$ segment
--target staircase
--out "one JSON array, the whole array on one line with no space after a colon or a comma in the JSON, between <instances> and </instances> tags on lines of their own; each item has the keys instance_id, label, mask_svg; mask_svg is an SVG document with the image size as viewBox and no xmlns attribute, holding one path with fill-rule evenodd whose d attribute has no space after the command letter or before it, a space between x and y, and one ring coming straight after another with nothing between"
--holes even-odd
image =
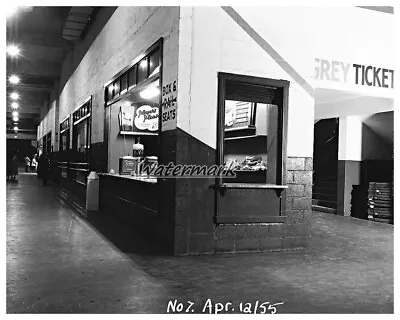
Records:
<instances>
[{"instance_id":1,"label":"staircase","mask_svg":"<svg viewBox=\"0 0 400 320\"><path fill-rule=\"evenodd\" d=\"M312 209L316 211L320 211L329 213L336 214L337 204L337 177L335 176L320 178L314 181L312 193Z\"/></svg>"},{"instance_id":2,"label":"staircase","mask_svg":"<svg viewBox=\"0 0 400 320\"><path fill-rule=\"evenodd\" d=\"M337 206L337 183L338 151L338 121L337 117L332 119L324 119L315 123L314 128L314 143L313 166L314 173L313 175L312 206L313 210L336 214Z\"/></svg>"}]
</instances>

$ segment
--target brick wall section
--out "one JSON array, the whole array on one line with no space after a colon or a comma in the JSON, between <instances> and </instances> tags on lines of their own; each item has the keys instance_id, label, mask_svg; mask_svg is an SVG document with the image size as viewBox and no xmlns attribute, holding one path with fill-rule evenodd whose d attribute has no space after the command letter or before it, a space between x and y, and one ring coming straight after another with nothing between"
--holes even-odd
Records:
<instances>
[{"instance_id":1,"label":"brick wall section","mask_svg":"<svg viewBox=\"0 0 400 320\"><path fill-rule=\"evenodd\" d=\"M311 216L312 194L312 181L313 159L310 157L288 157L286 165L287 171L287 177L286 182L288 186L286 193L286 214L287 218L284 225L282 236L283 238L282 249L297 248L304 248L307 246L307 242L311 235Z\"/></svg>"},{"instance_id":2,"label":"brick wall section","mask_svg":"<svg viewBox=\"0 0 400 320\"><path fill-rule=\"evenodd\" d=\"M215 229L214 218L215 211L214 204L214 191L208 188L216 181L210 178L181 178L175 180L176 191L175 198L176 211L175 214L175 255L193 255L214 253L214 230ZM215 150L195 139L182 130L177 128L176 155L176 164L210 165L215 163Z\"/></svg>"},{"instance_id":3,"label":"brick wall section","mask_svg":"<svg viewBox=\"0 0 400 320\"><path fill-rule=\"evenodd\" d=\"M306 249L308 241L311 235L311 209L312 187L312 158L296 157L288 157L286 165L286 173L288 189L286 191L286 196L282 196L282 201L285 201L285 210L282 214L287 217L284 223L252 224L226 225L217 225L215 233L215 252L220 253L256 252Z\"/></svg>"}]
</instances>

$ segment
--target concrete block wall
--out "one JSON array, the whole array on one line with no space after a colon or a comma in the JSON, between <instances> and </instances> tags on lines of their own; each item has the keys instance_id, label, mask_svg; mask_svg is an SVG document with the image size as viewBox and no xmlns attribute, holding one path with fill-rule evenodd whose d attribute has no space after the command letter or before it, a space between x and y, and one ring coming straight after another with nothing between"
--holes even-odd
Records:
<instances>
[{"instance_id":1,"label":"concrete block wall","mask_svg":"<svg viewBox=\"0 0 400 320\"><path fill-rule=\"evenodd\" d=\"M286 218L283 223L228 224L216 226L215 233L215 253L224 253L256 252L271 251L297 250L306 248L311 235L312 163L312 158L308 157L288 157L286 162L287 172L287 182L288 188L285 195L282 199L286 203L283 203L282 214Z\"/></svg>"},{"instance_id":2,"label":"concrete block wall","mask_svg":"<svg viewBox=\"0 0 400 320\"><path fill-rule=\"evenodd\" d=\"M306 247L308 239L311 237L312 193L312 189L313 159L310 157L288 157L286 165L287 172L286 181L288 187L286 195L285 211L286 219L283 232L283 239L282 248L284 249L288 247L301 248Z\"/></svg>"}]
</instances>

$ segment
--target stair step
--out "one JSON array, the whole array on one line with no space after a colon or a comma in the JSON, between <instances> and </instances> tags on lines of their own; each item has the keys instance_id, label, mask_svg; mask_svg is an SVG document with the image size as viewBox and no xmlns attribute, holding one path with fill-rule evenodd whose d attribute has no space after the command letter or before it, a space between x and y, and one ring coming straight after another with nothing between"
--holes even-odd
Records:
<instances>
[{"instance_id":1,"label":"stair step","mask_svg":"<svg viewBox=\"0 0 400 320\"><path fill-rule=\"evenodd\" d=\"M337 185L335 184L334 186L333 184L327 185L323 185L316 183L314 183L313 186L314 189L317 188L324 190L324 189L329 190L337 190Z\"/></svg>"},{"instance_id":2,"label":"stair step","mask_svg":"<svg viewBox=\"0 0 400 320\"><path fill-rule=\"evenodd\" d=\"M322 181L314 180L313 183L314 185L325 186L335 186L337 185L337 181Z\"/></svg>"},{"instance_id":3,"label":"stair step","mask_svg":"<svg viewBox=\"0 0 400 320\"><path fill-rule=\"evenodd\" d=\"M335 201L337 200L337 196L336 192L334 193L322 193L314 192L312 193L312 197L313 199L324 200Z\"/></svg>"},{"instance_id":4,"label":"stair step","mask_svg":"<svg viewBox=\"0 0 400 320\"><path fill-rule=\"evenodd\" d=\"M337 191L338 190L331 188L321 188L315 187L312 189L312 193L315 194L320 194L335 195L336 197Z\"/></svg>"},{"instance_id":5,"label":"stair step","mask_svg":"<svg viewBox=\"0 0 400 320\"><path fill-rule=\"evenodd\" d=\"M312 203L316 205L327 207L331 208L336 209L337 205L337 201L322 200L316 199L312 199Z\"/></svg>"},{"instance_id":6,"label":"stair step","mask_svg":"<svg viewBox=\"0 0 400 320\"><path fill-rule=\"evenodd\" d=\"M312 210L316 211L329 213L336 214L336 209L331 208L318 205L312 205Z\"/></svg>"}]
</instances>

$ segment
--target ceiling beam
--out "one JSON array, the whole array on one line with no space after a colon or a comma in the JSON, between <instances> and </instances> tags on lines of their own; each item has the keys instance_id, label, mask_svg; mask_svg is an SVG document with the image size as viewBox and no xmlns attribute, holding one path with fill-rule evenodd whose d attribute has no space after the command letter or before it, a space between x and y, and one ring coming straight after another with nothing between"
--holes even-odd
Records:
<instances>
[{"instance_id":1,"label":"ceiling beam","mask_svg":"<svg viewBox=\"0 0 400 320\"><path fill-rule=\"evenodd\" d=\"M40 114L40 107L21 107L16 110L20 113L21 114ZM12 114L13 111L16 111L14 109L8 108L7 109L7 115L10 114Z\"/></svg>"},{"instance_id":2,"label":"ceiling beam","mask_svg":"<svg viewBox=\"0 0 400 320\"><path fill-rule=\"evenodd\" d=\"M55 62L32 60L27 60L21 59L16 62L7 59L6 69L8 74L15 73L22 75L28 76L32 75L36 78L45 77L54 79L58 79L60 77L61 67L62 66L61 62ZM23 76L21 80L23 83Z\"/></svg>"},{"instance_id":3,"label":"ceiling beam","mask_svg":"<svg viewBox=\"0 0 400 320\"><path fill-rule=\"evenodd\" d=\"M43 46L48 47L61 48L67 51L73 48L74 44L62 38L59 34L55 34L52 32L34 32L27 30L19 30L18 36L14 36L7 32L7 41L10 42L20 43L30 45Z\"/></svg>"},{"instance_id":4,"label":"ceiling beam","mask_svg":"<svg viewBox=\"0 0 400 320\"><path fill-rule=\"evenodd\" d=\"M19 84L18 87L18 91L24 91L43 92L51 92L53 88L52 86L46 85L25 84ZM12 88L13 87L12 85L8 85L8 87Z\"/></svg>"}]
</instances>

